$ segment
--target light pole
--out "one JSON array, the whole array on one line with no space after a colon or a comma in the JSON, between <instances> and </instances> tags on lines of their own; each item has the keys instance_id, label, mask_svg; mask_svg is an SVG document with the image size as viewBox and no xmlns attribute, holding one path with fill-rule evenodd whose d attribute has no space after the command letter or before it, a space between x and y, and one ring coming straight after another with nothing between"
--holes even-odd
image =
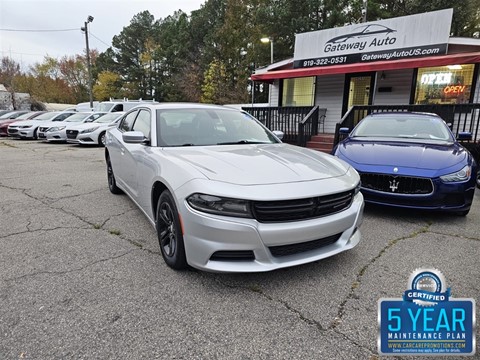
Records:
<instances>
[{"instance_id":1,"label":"light pole","mask_svg":"<svg viewBox=\"0 0 480 360\"><path fill-rule=\"evenodd\" d=\"M85 21L84 25L85 26L80 29L85 32L86 46L87 72L88 70L88 83L89 95L90 107L93 111L93 100L92 81L91 66L90 59L89 46L88 27L88 23L93 22L94 18L94 17L90 15L87 17L87 21Z\"/></svg>"},{"instance_id":2,"label":"light pole","mask_svg":"<svg viewBox=\"0 0 480 360\"><path fill-rule=\"evenodd\" d=\"M367 1L369 0L363 0L363 6L361 11L362 13L362 22L367 22L367 5L368 7Z\"/></svg>"},{"instance_id":3,"label":"light pole","mask_svg":"<svg viewBox=\"0 0 480 360\"><path fill-rule=\"evenodd\" d=\"M263 43L270 43L270 52L271 62L273 65L274 60L273 55L273 45L274 41L273 37L264 37L259 40Z\"/></svg>"}]
</instances>

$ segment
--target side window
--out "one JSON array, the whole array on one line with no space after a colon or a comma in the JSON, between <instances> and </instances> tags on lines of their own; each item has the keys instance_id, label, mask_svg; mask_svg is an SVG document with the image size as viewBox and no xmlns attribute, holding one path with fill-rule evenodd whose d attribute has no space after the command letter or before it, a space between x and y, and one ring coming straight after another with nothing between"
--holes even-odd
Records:
<instances>
[{"instance_id":1,"label":"side window","mask_svg":"<svg viewBox=\"0 0 480 360\"><path fill-rule=\"evenodd\" d=\"M148 110L142 109L141 109L137 118L133 126L133 130L135 131L139 131L143 133L145 137L150 138L151 120L150 112Z\"/></svg>"},{"instance_id":2,"label":"side window","mask_svg":"<svg viewBox=\"0 0 480 360\"><path fill-rule=\"evenodd\" d=\"M66 119L68 117L72 115L72 113L64 113L62 114L61 114L54 120L58 121L62 121Z\"/></svg>"},{"instance_id":3,"label":"side window","mask_svg":"<svg viewBox=\"0 0 480 360\"><path fill-rule=\"evenodd\" d=\"M135 118L138 113L138 111L134 111L129 113L124 117L119 125L119 130L123 132L128 131L130 131L134 122Z\"/></svg>"},{"instance_id":4,"label":"side window","mask_svg":"<svg viewBox=\"0 0 480 360\"><path fill-rule=\"evenodd\" d=\"M123 104L119 104L115 105L113 109L110 111L113 112L123 111Z\"/></svg>"}]
</instances>

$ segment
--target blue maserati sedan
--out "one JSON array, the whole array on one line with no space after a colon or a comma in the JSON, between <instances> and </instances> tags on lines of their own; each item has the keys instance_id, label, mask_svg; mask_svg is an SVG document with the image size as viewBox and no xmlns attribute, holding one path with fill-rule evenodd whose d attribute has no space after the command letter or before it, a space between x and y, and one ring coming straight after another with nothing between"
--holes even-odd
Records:
<instances>
[{"instance_id":1,"label":"blue maserati sedan","mask_svg":"<svg viewBox=\"0 0 480 360\"><path fill-rule=\"evenodd\" d=\"M435 114L397 112L399 113L380 113L369 115L359 122L357 126L350 133L348 128L341 128L340 133L347 136L332 150L333 154L352 165L361 176L361 189L366 202L397 207L446 211L465 216L469 212L474 194L476 182L477 165L471 154L459 144L443 119ZM460 138L465 139L471 138L471 133L460 133Z\"/></svg>"}]
</instances>

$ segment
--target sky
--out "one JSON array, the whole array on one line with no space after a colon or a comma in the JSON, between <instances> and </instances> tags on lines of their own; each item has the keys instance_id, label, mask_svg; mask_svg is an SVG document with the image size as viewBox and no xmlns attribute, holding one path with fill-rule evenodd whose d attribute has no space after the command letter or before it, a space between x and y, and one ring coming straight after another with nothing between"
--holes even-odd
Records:
<instances>
[{"instance_id":1,"label":"sky","mask_svg":"<svg viewBox=\"0 0 480 360\"><path fill-rule=\"evenodd\" d=\"M0 58L5 56L10 57L21 65L22 71L27 71L29 67L35 63L41 63L46 55L56 58L85 53L85 34L80 30L89 15L94 17L94 21L88 24L90 49L96 49L100 52L105 51L111 44L113 36L118 35L124 27L129 25L134 15L147 9L156 19L162 19L174 14L176 10L181 10L188 14L202 6L206 0L0 0ZM37 30L68 30L70 31L43 32ZM35 30L37 31L17 31L19 30Z\"/></svg>"}]
</instances>

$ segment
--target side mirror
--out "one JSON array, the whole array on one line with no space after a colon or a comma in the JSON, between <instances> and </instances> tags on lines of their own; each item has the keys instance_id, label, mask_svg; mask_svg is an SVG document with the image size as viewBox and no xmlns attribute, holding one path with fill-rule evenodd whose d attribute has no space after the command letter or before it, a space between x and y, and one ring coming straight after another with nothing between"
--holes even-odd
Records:
<instances>
[{"instance_id":1,"label":"side mirror","mask_svg":"<svg viewBox=\"0 0 480 360\"><path fill-rule=\"evenodd\" d=\"M457 140L462 141L468 141L472 140L472 133L470 132L459 132L458 137L457 135Z\"/></svg>"},{"instance_id":2,"label":"side mirror","mask_svg":"<svg viewBox=\"0 0 480 360\"><path fill-rule=\"evenodd\" d=\"M129 131L122 134L122 138L125 143L136 144L140 144L145 143L146 139L143 133L139 131Z\"/></svg>"},{"instance_id":3,"label":"side mirror","mask_svg":"<svg viewBox=\"0 0 480 360\"><path fill-rule=\"evenodd\" d=\"M273 130L275 131L272 131L275 136L281 140L282 140L284 136L284 132L277 130Z\"/></svg>"},{"instance_id":4,"label":"side mirror","mask_svg":"<svg viewBox=\"0 0 480 360\"><path fill-rule=\"evenodd\" d=\"M349 128L345 127L339 129L339 133L343 135L348 135L350 132Z\"/></svg>"}]
</instances>

